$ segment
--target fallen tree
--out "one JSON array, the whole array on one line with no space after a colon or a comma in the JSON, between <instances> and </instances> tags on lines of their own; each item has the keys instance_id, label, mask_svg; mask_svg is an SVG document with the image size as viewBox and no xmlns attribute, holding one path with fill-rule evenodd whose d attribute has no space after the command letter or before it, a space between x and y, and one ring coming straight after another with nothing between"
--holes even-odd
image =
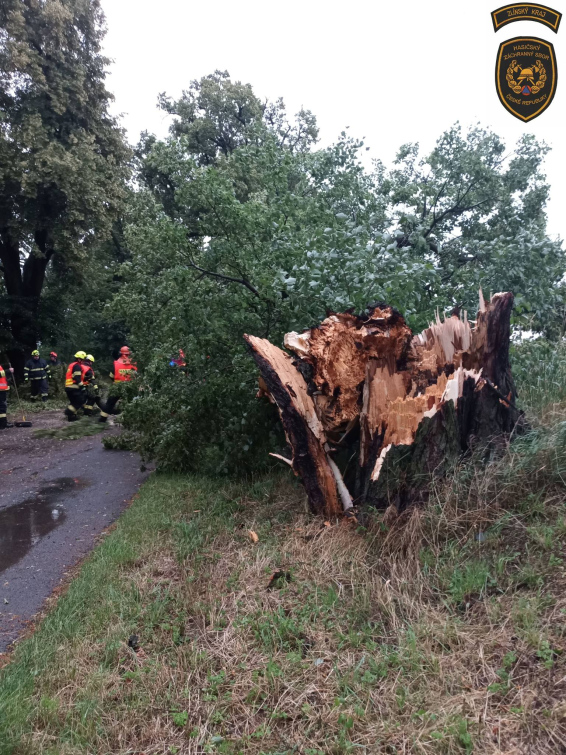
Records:
<instances>
[{"instance_id":1,"label":"fallen tree","mask_svg":"<svg viewBox=\"0 0 566 755\"><path fill-rule=\"evenodd\" d=\"M364 315L331 314L320 325L300 333L292 332L285 335L284 344L292 355L259 337L244 335L260 372L260 395L276 403L291 451L292 459L273 454L289 464L304 484L312 511L332 518L365 503L381 508L393 504L399 509L427 499L431 475L443 475L463 453L480 444L488 446L499 438L508 436L522 418L516 406L516 392L509 364L510 319L513 302L512 293L495 294L486 304L481 293L476 323L455 313L441 321L437 313L435 322L421 333L414 336L399 312L385 304L372 305Z\"/></svg>"}]
</instances>

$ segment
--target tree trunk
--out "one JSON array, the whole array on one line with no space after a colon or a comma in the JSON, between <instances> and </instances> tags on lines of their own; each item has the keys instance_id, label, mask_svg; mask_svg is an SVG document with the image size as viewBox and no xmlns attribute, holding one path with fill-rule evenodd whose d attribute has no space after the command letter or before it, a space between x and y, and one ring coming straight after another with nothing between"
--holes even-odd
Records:
<instances>
[{"instance_id":1,"label":"tree trunk","mask_svg":"<svg viewBox=\"0 0 566 755\"><path fill-rule=\"evenodd\" d=\"M36 232L35 239L42 256L30 254L21 267L19 246L11 237L9 230L1 234L4 241L0 243L0 259L2 266L6 291L11 312L10 317L10 330L14 343L8 350L9 359L16 372L18 379L22 380L25 361L25 352L34 349L39 336L37 315L41 293L44 285L47 266L53 253L48 247L48 239L45 233Z\"/></svg>"},{"instance_id":2,"label":"tree trunk","mask_svg":"<svg viewBox=\"0 0 566 755\"><path fill-rule=\"evenodd\" d=\"M363 317L347 313L331 315L313 330L285 335L285 346L295 354L293 358L264 339L245 336L262 376L261 392L277 404L292 453L291 467L304 483L312 511L331 517L352 505L395 506L399 509L426 500L432 475L444 475L457 459L472 447L491 444L498 438L507 436L523 418L515 404L516 393L509 365L510 318L513 302L512 293L496 294L487 305L480 291L480 306L475 326L456 315L432 323L423 333L413 336L399 312L384 304L372 306Z\"/></svg>"}]
</instances>

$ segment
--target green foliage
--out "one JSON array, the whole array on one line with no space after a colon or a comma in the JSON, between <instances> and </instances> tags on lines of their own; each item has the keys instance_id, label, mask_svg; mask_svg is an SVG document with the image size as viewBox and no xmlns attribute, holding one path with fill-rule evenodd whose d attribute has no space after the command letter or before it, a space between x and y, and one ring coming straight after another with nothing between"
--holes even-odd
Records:
<instances>
[{"instance_id":1,"label":"green foliage","mask_svg":"<svg viewBox=\"0 0 566 755\"><path fill-rule=\"evenodd\" d=\"M65 366L79 348L95 356L97 376L107 375L121 346L128 342L125 324L110 316L106 306L121 286L120 265L129 258L124 245L120 223L115 223L109 239L102 239L93 247L92 254L85 261L80 270L68 270L63 276L54 269L48 270L38 312L44 353L55 348Z\"/></svg>"},{"instance_id":2,"label":"green foliage","mask_svg":"<svg viewBox=\"0 0 566 755\"><path fill-rule=\"evenodd\" d=\"M98 0L33 0L23 3L18 0L6 0L0 7L0 258L4 284L0 292L0 339L11 348L34 344L41 332L38 322L38 309L47 268L61 281L69 274L71 283L90 269L91 256L102 238L107 235L124 198L129 154L121 131L108 111L111 96L105 86L107 60L101 53L104 19ZM73 296L65 286L64 297Z\"/></svg>"},{"instance_id":3,"label":"green foliage","mask_svg":"<svg viewBox=\"0 0 566 755\"><path fill-rule=\"evenodd\" d=\"M335 144L325 149L315 148L316 125L311 114L302 112L289 123L282 103L261 105L250 86L232 82L227 74L218 72L193 83L177 103L162 95L160 104L175 117L168 140L145 136L137 150L139 190L131 199L123 230L130 257L120 268L124 282L114 298L111 313L129 327L142 373L140 389L125 413L125 425L138 433L139 449L171 468L228 472L265 463L267 445L275 450L282 437L273 435L274 409L255 400L256 370L243 345L244 332L281 342L286 331L303 329L323 319L328 311L363 310L369 303L384 300L401 310L413 328L425 327L436 308L467 307L474 314L477 291L514 290L517 297L516 324L557 333L557 316L564 292L559 284L566 267L562 246L546 238L544 207L548 191L540 166L547 149L530 137L523 137L510 157L499 137L478 126L464 133L458 124L443 135L430 155L420 159L417 145L403 146L391 172L377 161L372 172L365 170L360 157L363 144L342 134ZM167 365L180 347L186 353L186 375Z\"/></svg>"},{"instance_id":4,"label":"green foliage","mask_svg":"<svg viewBox=\"0 0 566 755\"><path fill-rule=\"evenodd\" d=\"M388 196L391 209L390 217L397 229L398 246L410 245L433 260L440 277L439 304L444 307L451 301L475 314L478 287L482 286L485 293L511 289L516 295L515 323L540 330L563 329L559 317L564 308L565 294L562 280L565 267L564 251L560 242L552 241L545 234L546 219L545 208L549 187L540 167L549 147L529 135L522 136L510 156L499 137L478 125L465 134L457 123L443 135L430 155L420 159L417 145L404 145L398 155L396 168L383 178L380 189Z\"/></svg>"},{"instance_id":5,"label":"green foliage","mask_svg":"<svg viewBox=\"0 0 566 755\"><path fill-rule=\"evenodd\" d=\"M562 340L555 343L543 338L522 341L513 345L511 352L512 370L519 394L520 403L530 409L531 413L540 414L545 410L554 408L558 410L566 404L566 343Z\"/></svg>"}]
</instances>

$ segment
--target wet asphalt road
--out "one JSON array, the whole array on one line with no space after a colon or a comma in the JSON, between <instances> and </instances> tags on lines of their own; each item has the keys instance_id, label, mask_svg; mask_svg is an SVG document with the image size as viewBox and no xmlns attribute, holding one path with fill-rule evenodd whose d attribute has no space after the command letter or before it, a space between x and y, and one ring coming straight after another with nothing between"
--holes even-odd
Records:
<instances>
[{"instance_id":1,"label":"wet asphalt road","mask_svg":"<svg viewBox=\"0 0 566 755\"><path fill-rule=\"evenodd\" d=\"M18 446L10 446L9 430L0 439L0 654L14 641L68 571L92 548L99 534L118 517L149 473L140 471L140 461L138 455L125 451L107 451L102 447L100 434L76 440L29 439L30 454L26 449L25 436L19 435Z\"/></svg>"}]
</instances>

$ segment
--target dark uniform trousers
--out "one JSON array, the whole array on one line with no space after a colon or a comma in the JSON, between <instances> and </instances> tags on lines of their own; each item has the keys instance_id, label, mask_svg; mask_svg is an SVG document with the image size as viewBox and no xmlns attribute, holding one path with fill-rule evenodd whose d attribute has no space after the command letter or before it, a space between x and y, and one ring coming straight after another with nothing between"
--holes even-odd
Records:
<instances>
[{"instance_id":1,"label":"dark uniform trousers","mask_svg":"<svg viewBox=\"0 0 566 755\"><path fill-rule=\"evenodd\" d=\"M117 404L120 399L120 396L110 395L107 399L104 409L107 415L114 414L115 412L115 408Z\"/></svg>"},{"instance_id":2,"label":"dark uniform trousers","mask_svg":"<svg viewBox=\"0 0 566 755\"><path fill-rule=\"evenodd\" d=\"M65 412L69 420L76 419L78 413L83 407L87 400L85 388L77 386L78 387L66 387L65 391L69 401L69 404Z\"/></svg>"},{"instance_id":3,"label":"dark uniform trousers","mask_svg":"<svg viewBox=\"0 0 566 755\"><path fill-rule=\"evenodd\" d=\"M48 383L48 379L46 378L37 379L31 378L30 382L31 392L31 400L36 400L40 397L43 402L48 401L48 394L49 388Z\"/></svg>"},{"instance_id":4,"label":"dark uniform trousers","mask_svg":"<svg viewBox=\"0 0 566 755\"><path fill-rule=\"evenodd\" d=\"M8 391L4 390L0 390L0 429L5 429L7 426L7 397Z\"/></svg>"},{"instance_id":5,"label":"dark uniform trousers","mask_svg":"<svg viewBox=\"0 0 566 755\"><path fill-rule=\"evenodd\" d=\"M94 373L91 369L90 376L88 372L86 378L88 381L86 387L86 400L83 408L85 415L89 416L93 414L95 405L102 410L102 402L100 397L100 393Z\"/></svg>"}]
</instances>

